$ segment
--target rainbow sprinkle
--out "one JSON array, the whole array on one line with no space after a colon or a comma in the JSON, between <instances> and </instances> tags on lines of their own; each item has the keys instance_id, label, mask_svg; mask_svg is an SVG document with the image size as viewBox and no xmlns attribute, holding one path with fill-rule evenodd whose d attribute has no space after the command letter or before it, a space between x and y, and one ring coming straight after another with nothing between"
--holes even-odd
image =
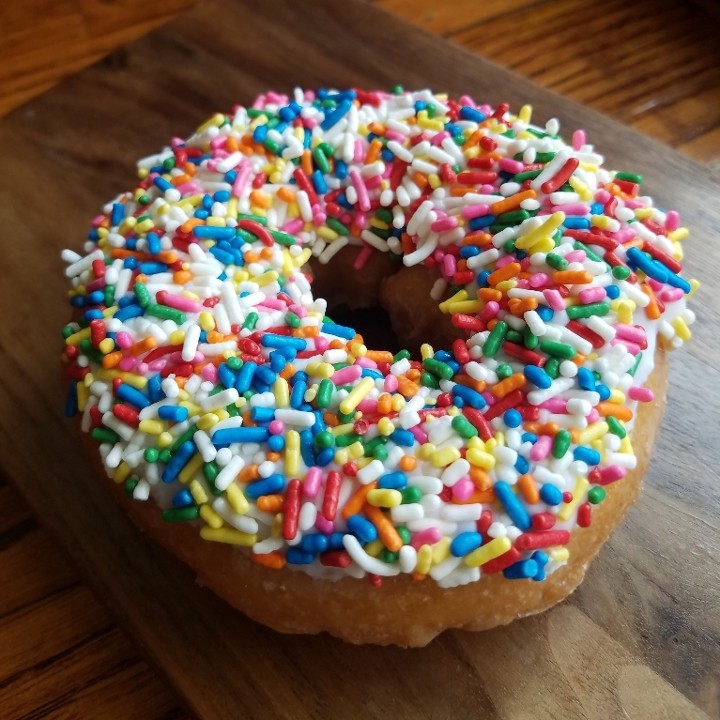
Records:
<instances>
[{"instance_id":1,"label":"rainbow sprinkle","mask_svg":"<svg viewBox=\"0 0 720 720\"><path fill-rule=\"evenodd\" d=\"M500 571L509 579L541 580L566 562L572 530L590 525L594 508L636 462L629 439L636 404L654 399L643 384L652 370L657 335L671 348L689 339L693 315L684 302L698 285L680 276L684 229L676 213L659 210L641 192L642 178L630 172L610 172L579 130L566 145L556 120L535 127L528 105L512 116L508 108L397 88L393 93L325 90L261 95L252 106L213 116L191 137L139 161L139 186L108 204L94 222L83 255L64 251L75 319L64 328L69 415L82 414L82 428L96 440L107 472L134 499L156 501L166 522L192 522L205 540L243 546L253 560L272 569L292 564L320 577L368 577L374 585L401 572L451 588ZM332 322L303 271L311 256L326 264L348 244L361 245L358 273L373 252L390 253L406 266L423 264L438 271L432 296L464 338L441 350L424 345L420 357L368 348L355 330Z\"/></svg>"}]
</instances>

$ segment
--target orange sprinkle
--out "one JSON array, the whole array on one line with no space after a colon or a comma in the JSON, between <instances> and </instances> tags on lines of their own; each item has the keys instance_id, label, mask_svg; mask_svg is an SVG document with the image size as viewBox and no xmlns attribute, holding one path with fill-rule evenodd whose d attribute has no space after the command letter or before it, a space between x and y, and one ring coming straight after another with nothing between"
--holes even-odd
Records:
<instances>
[{"instance_id":1,"label":"orange sprinkle","mask_svg":"<svg viewBox=\"0 0 720 720\"><path fill-rule=\"evenodd\" d=\"M377 529L379 536L386 548L392 552L398 552L403 545L403 542L389 518L383 512L380 508L368 504L364 509L364 513Z\"/></svg>"},{"instance_id":2,"label":"orange sprinkle","mask_svg":"<svg viewBox=\"0 0 720 720\"><path fill-rule=\"evenodd\" d=\"M465 374L459 374L455 376L454 381L459 384L469 387L479 392L483 392L486 387L485 381L479 381Z\"/></svg>"},{"instance_id":3,"label":"orange sprinkle","mask_svg":"<svg viewBox=\"0 0 720 720\"><path fill-rule=\"evenodd\" d=\"M280 453L275 451L275 452L269 451L266 456L266 459L271 462L277 462L280 458L281 457Z\"/></svg>"},{"instance_id":4,"label":"orange sprinkle","mask_svg":"<svg viewBox=\"0 0 720 720\"><path fill-rule=\"evenodd\" d=\"M477 297L485 302L492 302L490 301L500 302L503 296L501 291L494 288L480 288L477 292Z\"/></svg>"},{"instance_id":5,"label":"orange sprinkle","mask_svg":"<svg viewBox=\"0 0 720 720\"><path fill-rule=\"evenodd\" d=\"M365 164L369 164L375 162L378 158L383 146L381 142L376 138L371 141L369 146L364 160Z\"/></svg>"},{"instance_id":6,"label":"orange sprinkle","mask_svg":"<svg viewBox=\"0 0 720 720\"><path fill-rule=\"evenodd\" d=\"M257 464L252 464L243 468L240 472L238 476L239 480L244 483L247 483L257 479L259 477Z\"/></svg>"},{"instance_id":7,"label":"orange sprinkle","mask_svg":"<svg viewBox=\"0 0 720 720\"><path fill-rule=\"evenodd\" d=\"M366 357L370 360L377 363L392 363L393 358L393 354L388 351L372 350L367 350Z\"/></svg>"},{"instance_id":8,"label":"orange sprinkle","mask_svg":"<svg viewBox=\"0 0 720 720\"><path fill-rule=\"evenodd\" d=\"M244 259L247 264L254 263L259 260L259 255L255 251L249 250L244 253Z\"/></svg>"},{"instance_id":9,"label":"orange sprinkle","mask_svg":"<svg viewBox=\"0 0 720 720\"><path fill-rule=\"evenodd\" d=\"M192 278L192 273L187 270L177 270L173 275L173 282L177 284L183 285L189 282Z\"/></svg>"},{"instance_id":10,"label":"orange sprinkle","mask_svg":"<svg viewBox=\"0 0 720 720\"><path fill-rule=\"evenodd\" d=\"M191 218L186 221L180 226L180 230L184 233L189 234L193 228L204 223L200 218Z\"/></svg>"},{"instance_id":11,"label":"orange sprinkle","mask_svg":"<svg viewBox=\"0 0 720 720\"><path fill-rule=\"evenodd\" d=\"M471 186L459 185L455 185L450 188L450 195L453 197L461 197L466 194L475 192L475 188Z\"/></svg>"},{"instance_id":12,"label":"orange sprinkle","mask_svg":"<svg viewBox=\"0 0 720 720\"><path fill-rule=\"evenodd\" d=\"M122 351L114 351L104 356L102 360L102 366L107 369L109 369L117 366L120 362L123 359L124 355Z\"/></svg>"},{"instance_id":13,"label":"orange sprinkle","mask_svg":"<svg viewBox=\"0 0 720 720\"><path fill-rule=\"evenodd\" d=\"M407 233L403 233L401 237L401 245L403 253L407 254L411 253L414 249L414 244L411 238Z\"/></svg>"},{"instance_id":14,"label":"orange sprinkle","mask_svg":"<svg viewBox=\"0 0 720 720\"><path fill-rule=\"evenodd\" d=\"M303 152L301 159L301 167L303 171L308 177L312 175L313 169L312 155L310 150L306 148Z\"/></svg>"},{"instance_id":15,"label":"orange sprinkle","mask_svg":"<svg viewBox=\"0 0 720 720\"><path fill-rule=\"evenodd\" d=\"M288 381L295 373L295 369L292 364L288 363L281 371L278 375Z\"/></svg>"},{"instance_id":16,"label":"orange sprinkle","mask_svg":"<svg viewBox=\"0 0 720 720\"><path fill-rule=\"evenodd\" d=\"M644 308L646 316L650 319L658 319L661 315L655 294L650 286L645 282L640 284L640 289L649 297L649 304Z\"/></svg>"},{"instance_id":17,"label":"orange sprinkle","mask_svg":"<svg viewBox=\"0 0 720 720\"><path fill-rule=\"evenodd\" d=\"M284 501L284 497L281 495L266 495L258 497L257 501L257 509L263 512L275 513L279 512L283 509Z\"/></svg>"},{"instance_id":18,"label":"orange sprinkle","mask_svg":"<svg viewBox=\"0 0 720 720\"><path fill-rule=\"evenodd\" d=\"M357 514L362 510L366 503L367 494L377 486L377 482L374 481L366 485L361 486L348 500L342 510L342 515L346 520L352 515Z\"/></svg>"},{"instance_id":19,"label":"orange sprinkle","mask_svg":"<svg viewBox=\"0 0 720 720\"><path fill-rule=\"evenodd\" d=\"M418 172L414 172L411 177L414 183L422 190L428 185L428 180L426 175L422 173Z\"/></svg>"},{"instance_id":20,"label":"orange sprinkle","mask_svg":"<svg viewBox=\"0 0 720 720\"><path fill-rule=\"evenodd\" d=\"M452 504L459 504L486 503L492 503L495 499L495 493L492 488L484 491L478 490L474 491L469 497L462 499L455 497L452 498Z\"/></svg>"},{"instance_id":21,"label":"orange sprinkle","mask_svg":"<svg viewBox=\"0 0 720 720\"><path fill-rule=\"evenodd\" d=\"M629 408L615 403L605 402L600 402L596 407L599 414L604 417L611 416L623 421L628 421L632 419L634 413Z\"/></svg>"},{"instance_id":22,"label":"orange sprinkle","mask_svg":"<svg viewBox=\"0 0 720 720\"><path fill-rule=\"evenodd\" d=\"M536 309L538 305L538 301L534 298L527 297L529 298L511 298L508 303L508 307L511 313L517 316L522 316L525 312Z\"/></svg>"},{"instance_id":23,"label":"orange sprinkle","mask_svg":"<svg viewBox=\"0 0 720 720\"><path fill-rule=\"evenodd\" d=\"M173 177L171 181L173 185L178 186L188 182L192 179L187 173L184 173Z\"/></svg>"},{"instance_id":24,"label":"orange sprinkle","mask_svg":"<svg viewBox=\"0 0 720 720\"><path fill-rule=\"evenodd\" d=\"M592 282L593 278L592 274L590 272L582 270L560 270L552 273L552 279L555 284L563 284L567 285L576 284L587 284Z\"/></svg>"},{"instance_id":25,"label":"orange sprinkle","mask_svg":"<svg viewBox=\"0 0 720 720\"><path fill-rule=\"evenodd\" d=\"M329 347L330 349L341 350L346 350L346 345L341 340L335 339L329 343Z\"/></svg>"},{"instance_id":26,"label":"orange sprinkle","mask_svg":"<svg viewBox=\"0 0 720 720\"><path fill-rule=\"evenodd\" d=\"M498 398L502 398L515 390L522 388L526 381L524 373L515 373L500 381L491 388L491 392Z\"/></svg>"},{"instance_id":27,"label":"orange sprinkle","mask_svg":"<svg viewBox=\"0 0 720 720\"><path fill-rule=\"evenodd\" d=\"M237 138L229 134L226 138L225 143L226 143L225 148L228 152L234 152L238 150L239 146Z\"/></svg>"},{"instance_id":28,"label":"orange sprinkle","mask_svg":"<svg viewBox=\"0 0 720 720\"><path fill-rule=\"evenodd\" d=\"M298 329L296 336L307 338L313 338L319 336L319 328L316 326L306 326Z\"/></svg>"},{"instance_id":29,"label":"orange sprinkle","mask_svg":"<svg viewBox=\"0 0 720 720\"><path fill-rule=\"evenodd\" d=\"M471 466L469 473L470 478L478 490L485 492L492 488L492 482L486 471L479 467Z\"/></svg>"},{"instance_id":30,"label":"orange sprinkle","mask_svg":"<svg viewBox=\"0 0 720 720\"><path fill-rule=\"evenodd\" d=\"M398 389L401 394L406 398L412 397L417 393L419 388L418 384L409 379L405 376L400 376L398 379Z\"/></svg>"},{"instance_id":31,"label":"orange sprinkle","mask_svg":"<svg viewBox=\"0 0 720 720\"><path fill-rule=\"evenodd\" d=\"M270 197L268 194L256 189L251 191L250 195L250 199L251 205L265 209L269 208L271 202Z\"/></svg>"},{"instance_id":32,"label":"orange sprinkle","mask_svg":"<svg viewBox=\"0 0 720 720\"><path fill-rule=\"evenodd\" d=\"M272 248L268 247L263 247L260 251L260 258L263 259L271 259L273 255L273 251Z\"/></svg>"},{"instance_id":33,"label":"orange sprinkle","mask_svg":"<svg viewBox=\"0 0 720 720\"><path fill-rule=\"evenodd\" d=\"M284 567L286 563L285 557L280 552L272 552L265 554L252 553L250 557L252 561L260 565L273 569L280 569Z\"/></svg>"},{"instance_id":34,"label":"orange sprinkle","mask_svg":"<svg viewBox=\"0 0 720 720\"><path fill-rule=\"evenodd\" d=\"M420 581L425 580L427 579L427 575L415 571L411 574L413 579L413 580Z\"/></svg>"},{"instance_id":35,"label":"orange sprinkle","mask_svg":"<svg viewBox=\"0 0 720 720\"><path fill-rule=\"evenodd\" d=\"M289 188L285 186L281 186L277 193L277 197L284 202L289 203L295 201L295 193Z\"/></svg>"},{"instance_id":36,"label":"orange sprinkle","mask_svg":"<svg viewBox=\"0 0 720 720\"><path fill-rule=\"evenodd\" d=\"M378 413L385 415L392 412L392 396L388 393L382 393L378 398L377 405L377 409Z\"/></svg>"},{"instance_id":37,"label":"orange sprinkle","mask_svg":"<svg viewBox=\"0 0 720 720\"><path fill-rule=\"evenodd\" d=\"M400 469L405 472L410 472L414 470L417 462L415 457L411 455L403 455L399 463Z\"/></svg>"},{"instance_id":38,"label":"orange sprinkle","mask_svg":"<svg viewBox=\"0 0 720 720\"><path fill-rule=\"evenodd\" d=\"M517 275L521 269L521 265L516 262L511 262L490 274L487 279L490 285L496 285Z\"/></svg>"},{"instance_id":39,"label":"orange sprinkle","mask_svg":"<svg viewBox=\"0 0 720 720\"><path fill-rule=\"evenodd\" d=\"M418 369L410 368L405 374L408 379L414 382L419 380L422 372Z\"/></svg>"},{"instance_id":40,"label":"orange sprinkle","mask_svg":"<svg viewBox=\"0 0 720 720\"><path fill-rule=\"evenodd\" d=\"M499 201L490 206L490 213L494 215L498 215L509 211L520 206L521 202L527 199L532 199L536 198L536 194L534 190L528 189Z\"/></svg>"},{"instance_id":41,"label":"orange sprinkle","mask_svg":"<svg viewBox=\"0 0 720 720\"><path fill-rule=\"evenodd\" d=\"M518 478L517 485L524 499L530 504L535 504L539 502L539 492L533 476L527 473L522 475Z\"/></svg>"},{"instance_id":42,"label":"orange sprinkle","mask_svg":"<svg viewBox=\"0 0 720 720\"><path fill-rule=\"evenodd\" d=\"M463 146L465 148L479 143L484 134L480 130L476 130L468 137Z\"/></svg>"},{"instance_id":43,"label":"orange sprinkle","mask_svg":"<svg viewBox=\"0 0 720 720\"><path fill-rule=\"evenodd\" d=\"M323 419L327 426L331 427L335 427L339 425L339 420L336 414L332 412L328 411L323 414Z\"/></svg>"},{"instance_id":44,"label":"orange sprinkle","mask_svg":"<svg viewBox=\"0 0 720 720\"><path fill-rule=\"evenodd\" d=\"M148 336L148 337L130 346L125 352L131 355L136 356L140 355L151 350L157 346L157 340L152 336Z\"/></svg>"},{"instance_id":45,"label":"orange sprinkle","mask_svg":"<svg viewBox=\"0 0 720 720\"><path fill-rule=\"evenodd\" d=\"M371 122L368 127L369 130L376 135L383 136L385 135L386 129L384 125L380 123L376 122ZM370 162L367 159L366 162Z\"/></svg>"},{"instance_id":46,"label":"orange sprinkle","mask_svg":"<svg viewBox=\"0 0 720 720\"><path fill-rule=\"evenodd\" d=\"M464 245L473 245L482 246L490 244L493 237L487 233L479 232L469 234L464 237L462 243Z\"/></svg>"}]
</instances>

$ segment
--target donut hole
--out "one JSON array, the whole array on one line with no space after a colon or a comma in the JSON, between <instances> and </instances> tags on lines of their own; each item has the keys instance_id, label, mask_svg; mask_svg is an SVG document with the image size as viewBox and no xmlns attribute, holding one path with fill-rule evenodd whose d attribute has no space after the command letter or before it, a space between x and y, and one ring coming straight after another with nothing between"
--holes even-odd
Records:
<instances>
[{"instance_id":1,"label":"donut hole","mask_svg":"<svg viewBox=\"0 0 720 720\"><path fill-rule=\"evenodd\" d=\"M388 312L381 305L352 309L346 303L328 309L329 315L333 321L339 324L352 327L363 336L364 343L368 348L388 350L394 354L407 347L398 336L393 328L391 318Z\"/></svg>"}]
</instances>

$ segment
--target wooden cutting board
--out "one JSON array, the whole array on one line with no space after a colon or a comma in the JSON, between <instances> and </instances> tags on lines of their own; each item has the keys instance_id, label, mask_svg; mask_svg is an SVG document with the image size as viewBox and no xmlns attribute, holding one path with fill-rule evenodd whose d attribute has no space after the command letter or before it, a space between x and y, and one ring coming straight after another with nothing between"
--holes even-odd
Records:
<instances>
[{"instance_id":1,"label":"wooden cutting board","mask_svg":"<svg viewBox=\"0 0 720 720\"><path fill-rule=\"evenodd\" d=\"M214 0L22 108L0 124L0 220L2 251L0 362L0 472L17 486L114 614L200 717L257 718L353 718L357 716L411 718L701 718L720 715L719 449L720 349L716 311L720 306L720 190L706 169L665 147L360 2L224 2ZM64 391L58 367L61 328L68 316L59 250L67 246L80 249L89 219L106 200L132 184L134 158L156 151L171 135L186 135L210 112L250 100L263 89L290 90L294 85L388 87L397 84L473 94L492 102L533 103L538 121L559 115L567 132L582 126L615 168L642 172L658 205L680 209L693 234L687 242L688 274L705 282L694 308L700 316L692 343L674 355L669 407L641 499L570 600L543 615L483 634L449 632L422 650L349 646L328 637L283 637L244 618L195 583L190 573L141 535L123 515L85 462L73 425L63 417Z\"/></svg>"}]
</instances>

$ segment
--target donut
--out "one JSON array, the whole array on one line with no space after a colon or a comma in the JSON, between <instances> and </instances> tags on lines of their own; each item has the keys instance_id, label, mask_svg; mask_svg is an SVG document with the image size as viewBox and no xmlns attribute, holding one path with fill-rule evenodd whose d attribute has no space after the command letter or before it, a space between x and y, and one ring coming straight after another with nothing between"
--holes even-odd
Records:
<instances>
[{"instance_id":1,"label":"donut","mask_svg":"<svg viewBox=\"0 0 720 720\"><path fill-rule=\"evenodd\" d=\"M581 130L564 142L556 119L533 125L529 105L513 114L508 107L397 87L394 91L326 90L263 94L251 105L213 116L192 134L139 161L137 187L116 197L94 220L82 254L64 250L72 314L63 331L68 415L77 417L92 462L137 525L190 567L200 582L251 617L281 632L331 634L353 643L424 645L446 628L487 629L548 608L574 591L591 561L637 497L664 406L668 351L688 341L694 316L685 302L699 284L681 276L682 241L688 234L677 213L655 207L636 172L608 170Z\"/></svg>"}]
</instances>

